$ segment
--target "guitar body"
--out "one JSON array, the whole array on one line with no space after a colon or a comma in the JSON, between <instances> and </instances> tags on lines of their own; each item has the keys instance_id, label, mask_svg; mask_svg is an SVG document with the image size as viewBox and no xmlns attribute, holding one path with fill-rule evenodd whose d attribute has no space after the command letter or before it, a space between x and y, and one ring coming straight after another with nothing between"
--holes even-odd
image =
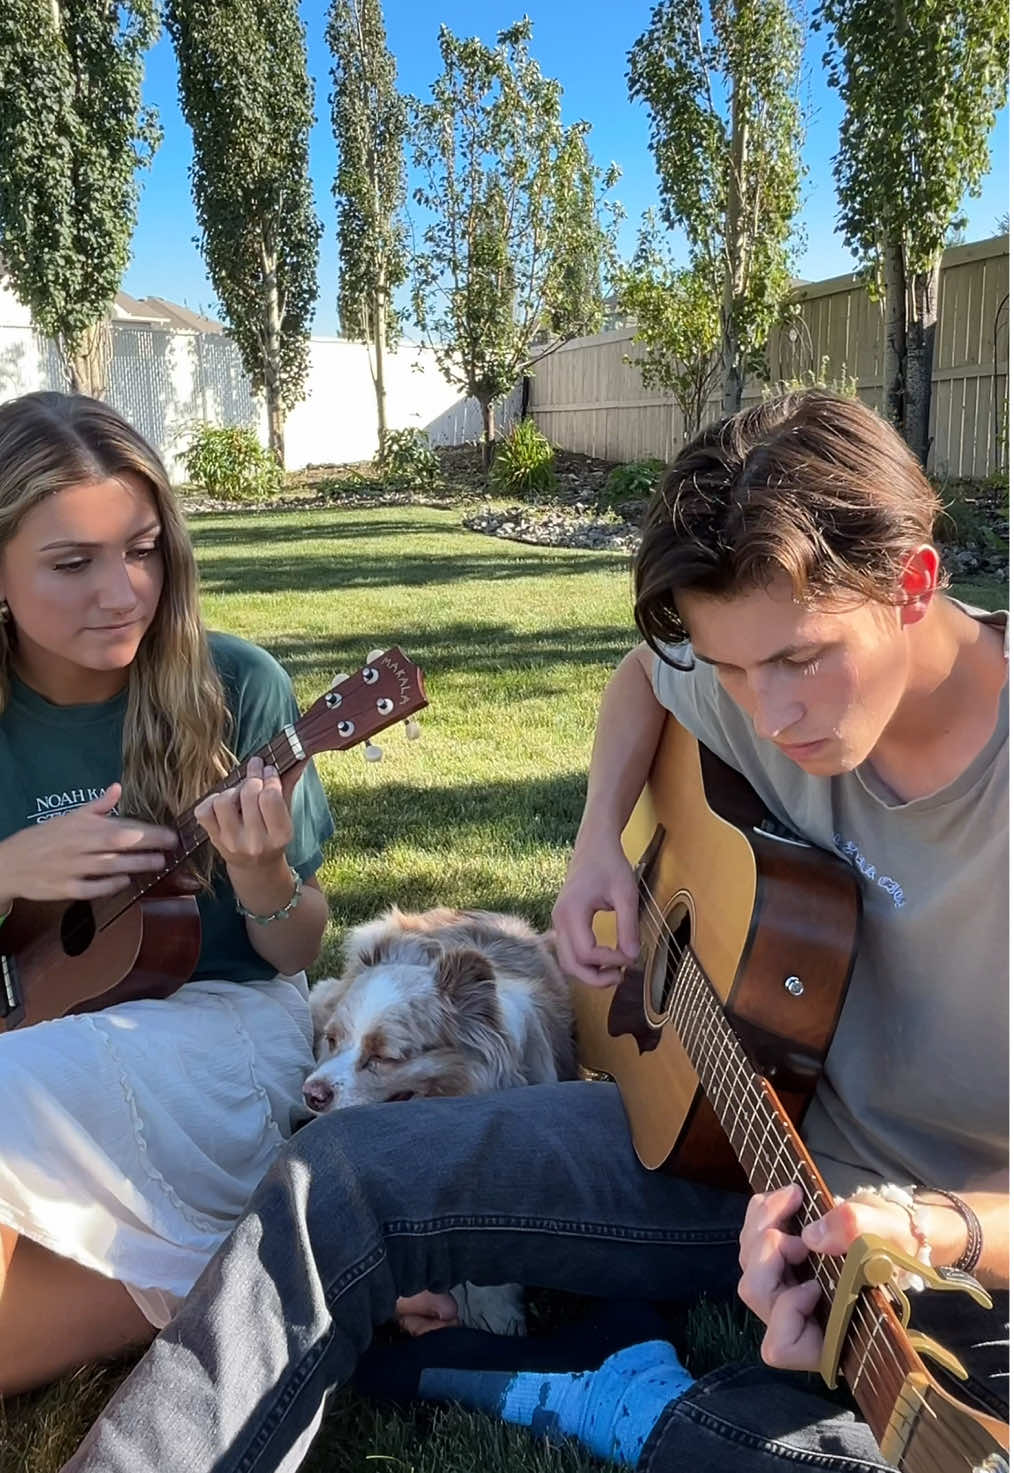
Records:
<instances>
[{"instance_id":1,"label":"guitar body","mask_svg":"<svg viewBox=\"0 0 1014 1473\"><path fill-rule=\"evenodd\" d=\"M747 1178L671 1022L681 954L691 947L755 1068L770 1080L792 1120L800 1120L812 1096L841 1010L855 952L860 904L850 867L825 851L757 829L769 816L749 785L669 716L646 784L621 840L642 881L641 956L616 987L598 989L575 983L579 1057L585 1068L612 1075L621 1090L637 1155L646 1167L668 1169L715 1186L747 1190ZM594 927L601 943L615 945L614 916L600 912ZM659 940L660 917L674 938Z\"/></svg>"},{"instance_id":2,"label":"guitar body","mask_svg":"<svg viewBox=\"0 0 1014 1473\"><path fill-rule=\"evenodd\" d=\"M168 997L189 979L196 966L201 946L201 922L193 894L164 892L169 888L165 883L109 921L97 926L95 912L89 902L18 902L0 932L2 980L0 986L9 1010L0 1016L0 1032L69 1013L90 1011L139 997Z\"/></svg>"}]
</instances>

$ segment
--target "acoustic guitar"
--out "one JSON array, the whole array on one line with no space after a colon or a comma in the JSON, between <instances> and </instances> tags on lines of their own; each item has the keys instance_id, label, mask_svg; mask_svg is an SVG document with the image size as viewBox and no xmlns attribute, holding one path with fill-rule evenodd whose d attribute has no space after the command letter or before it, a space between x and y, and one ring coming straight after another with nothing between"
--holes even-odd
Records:
<instances>
[{"instance_id":1,"label":"acoustic guitar","mask_svg":"<svg viewBox=\"0 0 1014 1473\"><path fill-rule=\"evenodd\" d=\"M585 1068L613 1076L620 1088L637 1154L645 1166L690 1176L715 1186L764 1192L798 1182L804 1194L796 1228L829 1212L834 1201L796 1129L812 1096L844 1001L857 943L861 902L850 866L780 828L745 781L669 717L644 789L621 839L639 886L642 953L614 988L573 985L580 1057ZM820 1256L809 1260L822 1291L817 1313L838 1345L831 1377L843 1374L886 1459L909 1473L1006 1473L1009 1432L1003 1423L965 1407L931 1377L918 1352L934 1354L955 1369L940 1348L903 1328L908 1306L891 1289L861 1282L850 1318L843 1318L835 1296L850 1261ZM615 946L614 916L601 912L594 925L600 943ZM986 1298L967 1276L944 1276L943 1288L963 1287Z\"/></svg>"},{"instance_id":2,"label":"acoustic guitar","mask_svg":"<svg viewBox=\"0 0 1014 1473\"><path fill-rule=\"evenodd\" d=\"M189 980L197 963L202 938L193 879L179 873L182 866L209 840L193 814L201 799L173 822L180 839L161 872L135 878L119 893L93 901L51 902L17 901L0 934L0 1033L73 1012L87 1011L135 998L168 996ZM280 774L317 753L352 747L427 706L422 672L396 647L372 654L356 675L342 676L304 714L243 761L204 796L221 792L241 782L253 755L275 766Z\"/></svg>"}]
</instances>

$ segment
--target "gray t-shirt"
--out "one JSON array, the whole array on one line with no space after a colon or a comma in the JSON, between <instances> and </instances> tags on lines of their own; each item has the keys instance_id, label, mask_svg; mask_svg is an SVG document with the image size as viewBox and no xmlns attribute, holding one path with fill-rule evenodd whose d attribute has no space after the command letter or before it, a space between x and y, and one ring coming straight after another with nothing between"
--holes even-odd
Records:
<instances>
[{"instance_id":1,"label":"gray t-shirt","mask_svg":"<svg viewBox=\"0 0 1014 1473\"><path fill-rule=\"evenodd\" d=\"M969 1190L1008 1163L1008 704L1004 693L994 734L962 775L934 794L904 803L880 783L868 764L834 778L811 777L770 743L757 740L750 720L723 690L712 667L701 662L686 672L656 658L652 685L661 704L714 753L746 777L774 817L810 842L849 860L862 889L863 917L853 976L821 1081L804 1121L803 1135L831 1189L844 1195L872 1179ZM1007 615L968 609L976 617L1006 628Z\"/></svg>"}]
</instances>

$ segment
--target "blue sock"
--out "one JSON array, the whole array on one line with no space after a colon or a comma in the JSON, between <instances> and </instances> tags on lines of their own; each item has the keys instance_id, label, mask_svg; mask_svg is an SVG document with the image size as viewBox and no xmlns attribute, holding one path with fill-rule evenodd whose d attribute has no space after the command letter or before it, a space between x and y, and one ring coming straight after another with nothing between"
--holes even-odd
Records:
<instances>
[{"instance_id":1,"label":"blue sock","mask_svg":"<svg viewBox=\"0 0 1014 1473\"><path fill-rule=\"evenodd\" d=\"M555 1440L571 1435L596 1456L633 1467L663 1408L690 1389L694 1380L679 1361L673 1348L667 1341L655 1340L628 1347L607 1358L598 1370L572 1373L544 1373L424 1369L419 1380L420 1399L458 1403L468 1408L483 1410Z\"/></svg>"}]
</instances>

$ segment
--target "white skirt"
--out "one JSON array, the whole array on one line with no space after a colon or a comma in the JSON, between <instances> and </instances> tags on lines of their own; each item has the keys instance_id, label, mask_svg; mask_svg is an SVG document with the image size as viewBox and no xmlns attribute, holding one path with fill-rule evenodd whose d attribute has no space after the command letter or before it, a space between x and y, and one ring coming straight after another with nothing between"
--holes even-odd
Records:
<instances>
[{"instance_id":1,"label":"white skirt","mask_svg":"<svg viewBox=\"0 0 1014 1473\"><path fill-rule=\"evenodd\" d=\"M123 1283L148 1320L161 1329L233 1226L282 1142L292 1133L292 1113L301 1106L301 1083L314 1064L305 974L262 982L199 981L188 984L168 999L128 1002L99 1012L62 1018L0 1036L0 1222L58 1254Z\"/></svg>"}]
</instances>

